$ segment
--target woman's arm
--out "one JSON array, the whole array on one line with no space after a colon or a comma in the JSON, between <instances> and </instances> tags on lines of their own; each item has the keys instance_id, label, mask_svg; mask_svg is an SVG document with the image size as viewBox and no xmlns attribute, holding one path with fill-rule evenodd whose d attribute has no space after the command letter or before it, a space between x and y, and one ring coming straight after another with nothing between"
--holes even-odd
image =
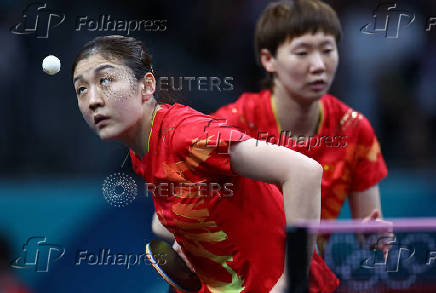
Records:
<instances>
[{"instance_id":1,"label":"woman's arm","mask_svg":"<svg viewBox=\"0 0 436 293\"><path fill-rule=\"evenodd\" d=\"M238 174L256 180L281 185L284 197L284 206L287 226L291 226L301 220L320 220L321 200L321 187L322 167L314 160L307 157L302 154L281 146L270 144L266 142L250 139L232 146L230 154L232 170ZM308 240L308 259L311 260L317 235L311 234Z\"/></svg>"},{"instance_id":2,"label":"woman's arm","mask_svg":"<svg viewBox=\"0 0 436 293\"><path fill-rule=\"evenodd\" d=\"M381 207L380 194L378 184L366 190L361 192L352 192L349 198L349 203L352 216L353 219L362 219L362 222L375 221L383 222L389 226L393 226L391 222L382 220L382 214ZM372 248L376 248L382 250L386 256L389 250L392 246L391 243L394 239L394 235L391 228L387 228L386 232L379 235L378 239L375 243L371 245ZM359 240L361 246L366 240L365 234L358 234L357 237Z\"/></svg>"},{"instance_id":3,"label":"woman's arm","mask_svg":"<svg viewBox=\"0 0 436 293\"><path fill-rule=\"evenodd\" d=\"M231 151L231 163L233 171L238 174L256 180L271 183L282 186L282 189L285 196L284 202L285 206L286 221L288 226L293 224L299 220L319 220L320 216L320 183L322 172L322 167L314 160L284 147L266 143L266 142L251 139L232 146ZM174 236L160 222L155 212L152 221L152 229L153 233L160 237L170 241L174 240Z\"/></svg>"},{"instance_id":4,"label":"woman's arm","mask_svg":"<svg viewBox=\"0 0 436 293\"><path fill-rule=\"evenodd\" d=\"M320 220L321 196L321 187L322 167L314 160L300 153L296 152L284 147L253 139L250 139L232 146L230 155L232 170L238 174L256 180L276 184L282 186L284 197L286 220L287 225L293 225L299 220Z\"/></svg>"},{"instance_id":5,"label":"woman's arm","mask_svg":"<svg viewBox=\"0 0 436 293\"><path fill-rule=\"evenodd\" d=\"M379 210L380 217L382 217L381 208L380 198L380 194L378 184L364 191L360 192L352 192L349 198L349 203L352 216L353 219L363 219L369 217L375 210Z\"/></svg>"}]
</instances>

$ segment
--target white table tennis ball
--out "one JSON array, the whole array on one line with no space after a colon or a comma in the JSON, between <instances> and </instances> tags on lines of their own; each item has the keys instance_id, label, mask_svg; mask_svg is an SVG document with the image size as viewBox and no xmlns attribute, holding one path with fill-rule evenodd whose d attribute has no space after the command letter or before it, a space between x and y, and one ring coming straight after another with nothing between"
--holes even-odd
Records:
<instances>
[{"instance_id":1,"label":"white table tennis ball","mask_svg":"<svg viewBox=\"0 0 436 293\"><path fill-rule=\"evenodd\" d=\"M53 75L59 72L60 70L60 61L56 56L52 55L47 55L49 56L45 57L42 63L42 65L43 71L50 75Z\"/></svg>"}]
</instances>

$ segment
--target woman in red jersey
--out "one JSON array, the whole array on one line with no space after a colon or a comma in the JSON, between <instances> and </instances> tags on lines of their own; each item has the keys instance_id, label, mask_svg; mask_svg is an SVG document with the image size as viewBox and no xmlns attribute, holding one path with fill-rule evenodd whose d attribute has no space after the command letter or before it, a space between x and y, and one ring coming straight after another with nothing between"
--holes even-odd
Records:
<instances>
[{"instance_id":1,"label":"woman in red jersey","mask_svg":"<svg viewBox=\"0 0 436 293\"><path fill-rule=\"evenodd\" d=\"M243 133L189 107L178 104L172 105L158 103L155 98L156 81L152 71L151 58L140 41L122 36L107 36L95 38L81 49L73 64L73 81L79 107L85 120L102 140L117 140L129 147L133 168L153 189L155 209L160 221L172 233L203 284L201 292L269 292L281 278L286 283L283 272L284 264L284 227L300 220L318 220L320 216L320 194L322 170L319 164L303 155L283 147L260 143ZM339 282L317 255L313 254L310 270L312 277L310 287L312 292L333 292ZM310 240L308 250L312 254L314 241Z\"/></svg>"},{"instance_id":2,"label":"woman in red jersey","mask_svg":"<svg viewBox=\"0 0 436 293\"><path fill-rule=\"evenodd\" d=\"M302 153L314 159L323 166L321 213L321 219L336 219L346 199L348 198L353 219L381 219L381 207L378 183L388 174L375 133L368 120L361 114L327 93L334 79L339 60L337 45L341 37L341 27L335 11L327 4L319 0L294 0L296 1L271 3L263 12L257 23L255 34L255 41L258 60L267 73L267 89L257 93L245 93L235 102L219 109L213 116L226 119L228 124L236 127L247 134L261 141L268 141ZM319 242L321 250L326 239L322 237Z\"/></svg>"}]
</instances>

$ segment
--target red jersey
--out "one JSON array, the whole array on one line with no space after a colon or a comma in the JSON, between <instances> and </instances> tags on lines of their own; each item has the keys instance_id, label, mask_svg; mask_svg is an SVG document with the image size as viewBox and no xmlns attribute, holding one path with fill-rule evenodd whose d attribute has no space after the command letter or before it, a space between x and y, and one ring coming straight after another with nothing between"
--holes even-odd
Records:
<instances>
[{"instance_id":1,"label":"red jersey","mask_svg":"<svg viewBox=\"0 0 436 293\"><path fill-rule=\"evenodd\" d=\"M172 106L164 104L154 115L147 154L141 159L131 150L131 158L134 171L143 177L152 190L156 212L162 224L172 233L203 283L202 292L269 292L283 273L284 264L285 218L282 194L275 185L252 180L235 174L231 170L229 149L231 144L246 140L250 137L216 119L198 112L189 107L176 104ZM318 256L314 255L310 273L317 275L311 284L311 292L331 292L338 286L338 281Z\"/></svg>"},{"instance_id":2,"label":"red jersey","mask_svg":"<svg viewBox=\"0 0 436 293\"><path fill-rule=\"evenodd\" d=\"M312 137L307 138L301 137L289 139L289 131L283 131L278 122L273 108L271 92L267 89L258 93L244 93L236 102L222 107L213 115L218 118L224 118L228 124L236 127L242 131L255 138L286 146L305 155L314 159L323 166L322 189L322 198L321 219L334 219L338 216L348 194L354 191L363 191L373 186L387 175L387 169L380 151L380 147L374 132L368 120L360 113L355 111L331 95L325 95L320 99L321 111L321 118L317 133Z\"/></svg>"}]
</instances>

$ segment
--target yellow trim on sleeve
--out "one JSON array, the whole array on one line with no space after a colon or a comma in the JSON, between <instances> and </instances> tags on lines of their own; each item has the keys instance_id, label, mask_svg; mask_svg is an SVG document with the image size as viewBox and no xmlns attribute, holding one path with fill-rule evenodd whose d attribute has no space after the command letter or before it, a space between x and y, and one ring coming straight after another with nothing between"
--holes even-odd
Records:
<instances>
[{"instance_id":1,"label":"yellow trim on sleeve","mask_svg":"<svg viewBox=\"0 0 436 293\"><path fill-rule=\"evenodd\" d=\"M157 113L162 107L159 104L153 114L152 121L150 129L150 131L147 143L147 152L149 152L149 148L150 140L152 132L153 125L155 117Z\"/></svg>"}]
</instances>

